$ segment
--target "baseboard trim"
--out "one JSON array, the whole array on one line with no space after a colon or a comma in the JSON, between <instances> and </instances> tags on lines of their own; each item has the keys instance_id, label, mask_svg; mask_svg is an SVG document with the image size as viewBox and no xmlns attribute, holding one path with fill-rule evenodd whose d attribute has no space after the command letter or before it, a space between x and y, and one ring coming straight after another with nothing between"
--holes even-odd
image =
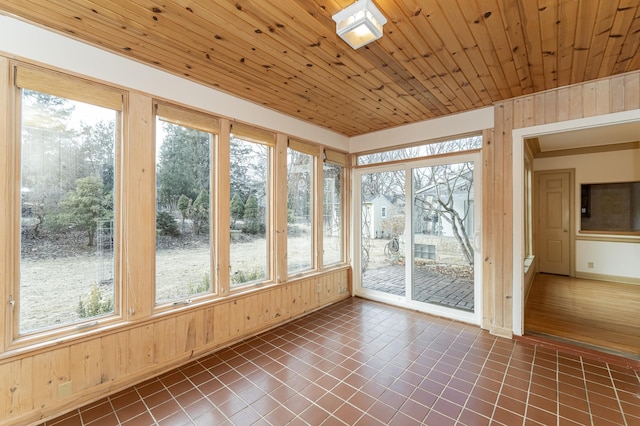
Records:
<instances>
[{"instance_id":1,"label":"baseboard trim","mask_svg":"<svg viewBox=\"0 0 640 426\"><path fill-rule=\"evenodd\" d=\"M575 276L577 278L605 281L627 284L631 284L640 285L640 278L619 276L603 274L592 273L580 271L576 271Z\"/></svg>"},{"instance_id":2,"label":"baseboard trim","mask_svg":"<svg viewBox=\"0 0 640 426\"><path fill-rule=\"evenodd\" d=\"M513 331L510 329L502 327L491 327L489 331L492 335L509 339L513 339Z\"/></svg>"}]
</instances>

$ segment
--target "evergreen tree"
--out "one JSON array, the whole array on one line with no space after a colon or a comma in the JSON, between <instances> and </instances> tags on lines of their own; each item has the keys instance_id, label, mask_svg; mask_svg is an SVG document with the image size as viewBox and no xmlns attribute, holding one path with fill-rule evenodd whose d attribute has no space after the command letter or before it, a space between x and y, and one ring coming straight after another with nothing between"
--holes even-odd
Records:
<instances>
[{"instance_id":1,"label":"evergreen tree","mask_svg":"<svg viewBox=\"0 0 640 426\"><path fill-rule=\"evenodd\" d=\"M185 221L188 216L189 215L192 203L192 200L183 194L178 199L177 207L181 214L182 218L182 222L181 226L183 233L184 231L184 225Z\"/></svg>"},{"instance_id":2,"label":"evergreen tree","mask_svg":"<svg viewBox=\"0 0 640 426\"><path fill-rule=\"evenodd\" d=\"M175 209L181 194L193 200L197 197L201 188L208 191L210 179L210 164L209 160L210 134L201 131L169 123L163 123L164 138L160 149L157 169L158 197L160 204L171 209Z\"/></svg>"},{"instance_id":3,"label":"evergreen tree","mask_svg":"<svg viewBox=\"0 0 640 426\"><path fill-rule=\"evenodd\" d=\"M245 228L248 233L254 234L258 233L260 229L259 212L259 208L257 200L255 196L252 193L247 200L244 207L244 219L246 220L246 224Z\"/></svg>"},{"instance_id":4,"label":"evergreen tree","mask_svg":"<svg viewBox=\"0 0 640 426\"><path fill-rule=\"evenodd\" d=\"M194 232L197 236L204 232L208 232L209 218L209 195L206 190L202 189L193 203L191 207L191 216L193 223Z\"/></svg>"},{"instance_id":5,"label":"evergreen tree","mask_svg":"<svg viewBox=\"0 0 640 426\"><path fill-rule=\"evenodd\" d=\"M87 232L88 240L88 246L93 246L95 243L95 236L98 224L101 221L111 219L112 212L107 209L110 203L103 190L104 186L101 179L96 176L89 176L77 180L76 184L76 188L68 193L66 198L61 203L61 213L65 222L79 230Z\"/></svg>"},{"instance_id":6,"label":"evergreen tree","mask_svg":"<svg viewBox=\"0 0 640 426\"><path fill-rule=\"evenodd\" d=\"M234 194L230 204L230 212L232 221L231 225L232 229L235 229L235 225L237 220L243 218L244 214L244 204L238 194Z\"/></svg>"}]
</instances>

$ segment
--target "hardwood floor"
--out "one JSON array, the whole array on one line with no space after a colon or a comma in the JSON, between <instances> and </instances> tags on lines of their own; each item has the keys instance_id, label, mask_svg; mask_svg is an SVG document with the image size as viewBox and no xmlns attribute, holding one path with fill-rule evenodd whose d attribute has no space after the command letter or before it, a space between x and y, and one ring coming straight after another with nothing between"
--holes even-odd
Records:
<instances>
[{"instance_id":1,"label":"hardwood floor","mask_svg":"<svg viewBox=\"0 0 640 426\"><path fill-rule=\"evenodd\" d=\"M525 334L543 335L572 341L585 346L640 359L640 285L616 283L582 279L546 274L537 274L526 303L525 312Z\"/></svg>"}]
</instances>

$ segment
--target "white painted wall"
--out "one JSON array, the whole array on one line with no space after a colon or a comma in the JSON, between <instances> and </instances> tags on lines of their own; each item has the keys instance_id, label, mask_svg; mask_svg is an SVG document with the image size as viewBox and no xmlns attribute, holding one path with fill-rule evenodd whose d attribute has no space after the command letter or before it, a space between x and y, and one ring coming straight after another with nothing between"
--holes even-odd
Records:
<instances>
[{"instance_id":1,"label":"white painted wall","mask_svg":"<svg viewBox=\"0 0 640 426\"><path fill-rule=\"evenodd\" d=\"M53 32L4 15L0 14L0 51L17 59L26 59L109 83L208 111L216 115L244 122L312 141L341 150L348 150L348 138L335 132L289 116L211 88L159 70Z\"/></svg>"},{"instance_id":2,"label":"white painted wall","mask_svg":"<svg viewBox=\"0 0 640 426\"><path fill-rule=\"evenodd\" d=\"M370 133L350 138L349 144L351 153L355 153L431 140L436 140L459 135L478 133L485 129L494 128L494 107L486 107L480 109L427 120L402 126Z\"/></svg>"},{"instance_id":3,"label":"white painted wall","mask_svg":"<svg viewBox=\"0 0 640 426\"><path fill-rule=\"evenodd\" d=\"M576 236L585 235L580 233L580 184L585 183L597 183L635 181L640 180L640 149L629 150L549 158L534 159L534 171L575 168L574 210L575 214L574 220ZM607 275L631 278L640 278L640 242L630 243L604 242L576 240L576 272ZM587 262L593 262L593 268L587 268Z\"/></svg>"}]
</instances>

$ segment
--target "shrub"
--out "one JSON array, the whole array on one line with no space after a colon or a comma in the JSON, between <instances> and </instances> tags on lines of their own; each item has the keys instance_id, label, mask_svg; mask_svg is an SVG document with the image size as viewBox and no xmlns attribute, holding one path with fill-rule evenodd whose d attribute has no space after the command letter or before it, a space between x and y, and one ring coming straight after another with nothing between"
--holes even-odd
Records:
<instances>
[{"instance_id":1,"label":"shrub","mask_svg":"<svg viewBox=\"0 0 640 426\"><path fill-rule=\"evenodd\" d=\"M198 282L194 287L193 283L191 283L189 285L190 294L201 294L206 292L210 290L210 282L209 273L205 272L200 282Z\"/></svg>"},{"instance_id":2,"label":"shrub","mask_svg":"<svg viewBox=\"0 0 640 426\"><path fill-rule=\"evenodd\" d=\"M231 278L232 284L239 284L252 281L263 279L265 276L264 272L260 267L249 270L239 270L234 273Z\"/></svg>"},{"instance_id":3,"label":"shrub","mask_svg":"<svg viewBox=\"0 0 640 426\"><path fill-rule=\"evenodd\" d=\"M156 228L161 235L165 235L176 236L180 234L178 226L173 216L168 212L162 212L158 211L156 215Z\"/></svg>"},{"instance_id":4,"label":"shrub","mask_svg":"<svg viewBox=\"0 0 640 426\"><path fill-rule=\"evenodd\" d=\"M92 317L107 313L111 313L114 309L112 300L103 298L99 290L98 286L94 284L85 304L80 296L77 311L80 318L85 318Z\"/></svg>"}]
</instances>

